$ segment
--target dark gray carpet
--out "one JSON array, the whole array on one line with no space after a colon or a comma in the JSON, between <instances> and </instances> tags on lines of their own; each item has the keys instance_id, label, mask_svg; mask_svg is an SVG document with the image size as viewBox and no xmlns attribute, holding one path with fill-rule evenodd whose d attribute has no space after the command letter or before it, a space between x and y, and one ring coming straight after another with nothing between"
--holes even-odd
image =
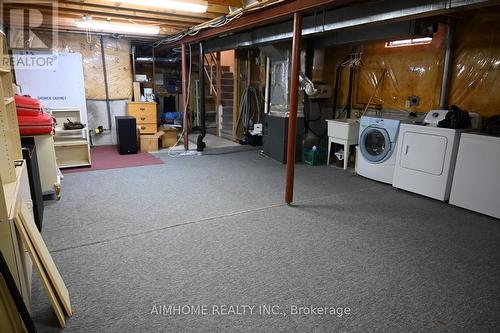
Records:
<instances>
[{"instance_id":1,"label":"dark gray carpet","mask_svg":"<svg viewBox=\"0 0 500 333\"><path fill-rule=\"evenodd\" d=\"M378 331L386 332L459 331L495 332L500 324L500 221L386 186L334 168L298 165L296 175L296 203L292 208L282 204L284 166L253 151L228 155L170 158L164 155L165 165L72 174L64 178L62 199L47 206L43 234L70 292L75 314L68 322L66 332L355 332ZM57 323L44 292L35 277L33 295L33 316L41 332L58 332ZM151 315L154 305L207 305L208 315ZM290 315L292 305L351 308L350 315ZM255 305L253 315L212 315L213 305ZM279 305L279 315L260 315L258 305Z\"/></svg>"}]
</instances>

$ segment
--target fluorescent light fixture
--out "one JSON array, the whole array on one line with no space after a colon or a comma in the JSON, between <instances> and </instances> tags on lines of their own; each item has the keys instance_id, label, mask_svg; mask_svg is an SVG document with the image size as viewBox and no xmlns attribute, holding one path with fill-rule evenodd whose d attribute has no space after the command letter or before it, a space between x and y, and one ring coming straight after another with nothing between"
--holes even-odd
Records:
<instances>
[{"instance_id":1,"label":"fluorescent light fixture","mask_svg":"<svg viewBox=\"0 0 500 333\"><path fill-rule=\"evenodd\" d=\"M203 13L207 12L208 5L208 1L186 1L186 2L178 0L118 0L120 1L112 0L104 0L109 2L118 3L116 2L122 3L138 5L149 7L161 8L174 10L185 11L190 12Z\"/></svg>"},{"instance_id":2,"label":"fluorescent light fixture","mask_svg":"<svg viewBox=\"0 0 500 333\"><path fill-rule=\"evenodd\" d=\"M139 25L133 24L129 24L113 23L104 21L82 20L80 21L75 21L76 27L89 30L96 31L107 32L124 33L145 35L156 35L160 33L160 27L158 26Z\"/></svg>"},{"instance_id":3,"label":"fluorescent light fixture","mask_svg":"<svg viewBox=\"0 0 500 333\"><path fill-rule=\"evenodd\" d=\"M401 47L408 46L421 45L430 44L434 38L430 37L421 37L423 38L406 39L387 42L385 46L386 48Z\"/></svg>"}]
</instances>

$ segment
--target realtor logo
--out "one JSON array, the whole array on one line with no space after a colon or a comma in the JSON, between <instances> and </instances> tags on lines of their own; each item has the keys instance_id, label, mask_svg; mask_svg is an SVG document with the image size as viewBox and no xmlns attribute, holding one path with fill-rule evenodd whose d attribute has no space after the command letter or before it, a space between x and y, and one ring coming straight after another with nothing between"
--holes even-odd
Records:
<instances>
[{"instance_id":1,"label":"realtor logo","mask_svg":"<svg viewBox=\"0 0 500 333\"><path fill-rule=\"evenodd\" d=\"M8 28L8 35L9 45L13 52L13 56L10 60L12 65L16 68L45 69L53 69L57 64L57 58L52 54L52 50L58 47L58 1L32 0L2 0L0 10L2 24Z\"/></svg>"}]
</instances>

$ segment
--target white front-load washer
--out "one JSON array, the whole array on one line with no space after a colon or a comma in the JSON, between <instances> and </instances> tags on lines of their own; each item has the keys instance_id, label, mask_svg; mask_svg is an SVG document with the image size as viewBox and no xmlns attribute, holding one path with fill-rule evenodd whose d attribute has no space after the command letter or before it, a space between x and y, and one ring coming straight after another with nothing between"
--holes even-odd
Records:
<instances>
[{"instance_id":1,"label":"white front-load washer","mask_svg":"<svg viewBox=\"0 0 500 333\"><path fill-rule=\"evenodd\" d=\"M453 129L437 127L438 120L445 117L447 110L435 110L429 112L424 122L416 124L401 124L400 128L396 162L394 173L393 186L402 189L446 202L449 198L459 142L461 133L471 131L475 129ZM473 121L473 126L478 124L477 114L471 114Z\"/></svg>"},{"instance_id":2,"label":"white front-load washer","mask_svg":"<svg viewBox=\"0 0 500 333\"><path fill-rule=\"evenodd\" d=\"M357 174L378 181L390 184L392 183L396 158L396 147L398 134L401 121L398 119L390 119L378 117L367 116L363 116L360 121L359 140L359 146L357 160Z\"/></svg>"}]
</instances>

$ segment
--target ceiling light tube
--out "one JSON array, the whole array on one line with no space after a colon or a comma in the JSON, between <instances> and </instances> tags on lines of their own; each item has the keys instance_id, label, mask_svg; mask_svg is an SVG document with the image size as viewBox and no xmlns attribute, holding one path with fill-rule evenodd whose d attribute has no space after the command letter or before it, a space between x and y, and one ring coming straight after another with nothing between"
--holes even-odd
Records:
<instances>
[{"instance_id":1,"label":"ceiling light tube","mask_svg":"<svg viewBox=\"0 0 500 333\"><path fill-rule=\"evenodd\" d=\"M131 24L126 24L114 23L102 21L88 21L82 20L80 21L75 21L76 27L83 29L88 29L88 30L105 32L124 33L135 34L158 35L160 32L160 27L158 26L139 25Z\"/></svg>"},{"instance_id":2,"label":"ceiling light tube","mask_svg":"<svg viewBox=\"0 0 500 333\"><path fill-rule=\"evenodd\" d=\"M140 5L148 7L162 8L167 9L183 11L190 12L203 13L207 12L208 6L208 1L186 1L186 2L178 0L122 0L118 1L114 0L104 0L108 2L118 3L116 2L127 4Z\"/></svg>"}]
</instances>

